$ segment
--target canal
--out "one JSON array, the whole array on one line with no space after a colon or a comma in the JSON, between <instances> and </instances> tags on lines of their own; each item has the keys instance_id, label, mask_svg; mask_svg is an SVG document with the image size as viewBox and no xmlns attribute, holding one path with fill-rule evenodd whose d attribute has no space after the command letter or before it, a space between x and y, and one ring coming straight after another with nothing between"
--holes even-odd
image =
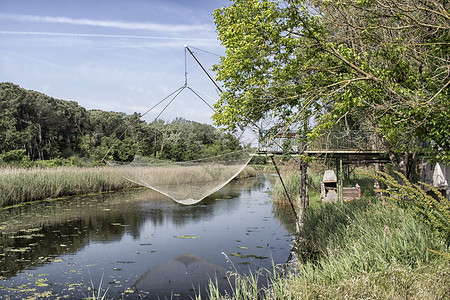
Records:
<instances>
[{"instance_id":1,"label":"canal","mask_svg":"<svg viewBox=\"0 0 450 300\"><path fill-rule=\"evenodd\" d=\"M234 181L196 205L184 206L148 189L139 189L131 191L71 198L31 204L11 209L0 211L0 295L2 299L51 298L81 299L92 296L93 290L100 289L102 296L106 291L106 299L189 299L201 293L204 300L205 290L210 278L217 282L221 291L230 293L232 288L225 276L235 273L246 274L266 269L271 270L273 264L282 264L288 259L292 242L291 235L295 229L292 212L285 207L274 204L270 194L272 179L270 175L262 175L255 178Z\"/></svg>"}]
</instances>

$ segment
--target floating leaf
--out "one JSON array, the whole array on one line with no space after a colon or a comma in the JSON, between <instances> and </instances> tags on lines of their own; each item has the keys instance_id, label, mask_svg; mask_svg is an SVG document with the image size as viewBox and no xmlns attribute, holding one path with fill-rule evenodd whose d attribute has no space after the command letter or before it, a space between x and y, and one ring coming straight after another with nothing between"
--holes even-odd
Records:
<instances>
[{"instance_id":1,"label":"floating leaf","mask_svg":"<svg viewBox=\"0 0 450 300\"><path fill-rule=\"evenodd\" d=\"M35 281L35 285L39 287L46 287L50 285L47 283L45 283L49 280L45 278L41 278Z\"/></svg>"},{"instance_id":2,"label":"floating leaf","mask_svg":"<svg viewBox=\"0 0 450 300\"><path fill-rule=\"evenodd\" d=\"M201 237L199 236L193 236L187 235L179 236L176 235L172 237L183 239L196 239Z\"/></svg>"},{"instance_id":3,"label":"floating leaf","mask_svg":"<svg viewBox=\"0 0 450 300\"><path fill-rule=\"evenodd\" d=\"M241 258L245 258L245 256L241 254L239 252L237 253L233 253L230 255L235 256Z\"/></svg>"}]
</instances>

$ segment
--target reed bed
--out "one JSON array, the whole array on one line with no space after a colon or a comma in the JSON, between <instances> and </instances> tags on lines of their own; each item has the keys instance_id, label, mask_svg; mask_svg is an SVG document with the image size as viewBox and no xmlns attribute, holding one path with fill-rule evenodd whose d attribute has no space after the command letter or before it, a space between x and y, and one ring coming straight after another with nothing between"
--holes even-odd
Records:
<instances>
[{"instance_id":1,"label":"reed bed","mask_svg":"<svg viewBox=\"0 0 450 300\"><path fill-rule=\"evenodd\" d=\"M34 168L30 169L24 168L14 168L9 167L0 169L0 206L9 206L31 201L67 196L94 193L123 189L132 187L136 185L121 177L110 168L106 167L88 167L84 168L72 167L42 168Z\"/></svg>"},{"instance_id":2,"label":"reed bed","mask_svg":"<svg viewBox=\"0 0 450 300\"><path fill-rule=\"evenodd\" d=\"M236 179L243 179L252 177L256 177L258 174L258 169L253 166L247 165L236 177Z\"/></svg>"},{"instance_id":3,"label":"reed bed","mask_svg":"<svg viewBox=\"0 0 450 300\"><path fill-rule=\"evenodd\" d=\"M131 188L139 185L124 178L118 174L114 168L108 167L66 167L44 168L19 168L7 167L5 168L0 168L0 207L14 205L26 202L68 196L117 190ZM175 170L152 170L150 175L155 176L161 184L167 185L172 182L178 184L182 183L186 185L195 182L209 182L218 170L213 170L205 175L193 166L186 175L186 168L179 168L184 171L181 175L179 169ZM129 170L128 175L125 171L124 176L139 182L145 172L139 172L139 168L125 167L121 167L122 171ZM240 179L253 176L256 176L256 171L248 165L241 173L238 178ZM235 168L230 168L229 176L236 172Z\"/></svg>"},{"instance_id":4,"label":"reed bed","mask_svg":"<svg viewBox=\"0 0 450 300\"><path fill-rule=\"evenodd\" d=\"M430 228L416 220L401 208L388 206L377 202L363 200L358 202L337 204L324 204L313 210L308 210L305 215L303 233L305 242L300 244L298 259L292 262L288 269L284 267L276 267L270 273L267 288L256 288L254 276L242 276L234 274L229 280L236 280L235 290L227 295L221 295L212 283L210 287L212 299L447 299L450 294L450 261L445 258L448 248L444 240L435 234ZM317 252L310 256L309 252Z\"/></svg>"}]
</instances>

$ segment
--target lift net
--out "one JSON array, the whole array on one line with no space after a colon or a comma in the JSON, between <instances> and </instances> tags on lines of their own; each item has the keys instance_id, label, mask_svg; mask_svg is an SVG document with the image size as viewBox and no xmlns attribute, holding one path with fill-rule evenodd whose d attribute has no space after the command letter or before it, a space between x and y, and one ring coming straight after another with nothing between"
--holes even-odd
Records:
<instances>
[{"instance_id":1,"label":"lift net","mask_svg":"<svg viewBox=\"0 0 450 300\"><path fill-rule=\"evenodd\" d=\"M179 203L186 205L191 205L200 201L209 195L219 190L239 174L251 159L250 153L247 149L218 156L211 157L203 159L185 162L177 162L161 160L147 157L137 156L131 163L107 162L123 177L135 183L155 190L169 197Z\"/></svg>"}]
</instances>

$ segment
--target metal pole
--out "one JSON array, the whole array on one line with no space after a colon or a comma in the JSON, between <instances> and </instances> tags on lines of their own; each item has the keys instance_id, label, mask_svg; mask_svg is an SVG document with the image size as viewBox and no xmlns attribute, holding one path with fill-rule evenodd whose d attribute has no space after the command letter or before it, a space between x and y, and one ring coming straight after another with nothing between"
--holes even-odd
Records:
<instances>
[{"instance_id":1,"label":"metal pole","mask_svg":"<svg viewBox=\"0 0 450 300\"><path fill-rule=\"evenodd\" d=\"M295 217L296 221L296 230L298 234L300 231L300 227L299 220L292 201L290 197L286 187L284 183L278 168L273 156L272 154L271 158L281 182L287 197L289 201Z\"/></svg>"},{"instance_id":2,"label":"metal pole","mask_svg":"<svg viewBox=\"0 0 450 300\"><path fill-rule=\"evenodd\" d=\"M202 69L209 78L220 92L221 93L223 93L222 89L221 89L210 75L198 60L193 53L186 44L185 47L189 52Z\"/></svg>"}]
</instances>

